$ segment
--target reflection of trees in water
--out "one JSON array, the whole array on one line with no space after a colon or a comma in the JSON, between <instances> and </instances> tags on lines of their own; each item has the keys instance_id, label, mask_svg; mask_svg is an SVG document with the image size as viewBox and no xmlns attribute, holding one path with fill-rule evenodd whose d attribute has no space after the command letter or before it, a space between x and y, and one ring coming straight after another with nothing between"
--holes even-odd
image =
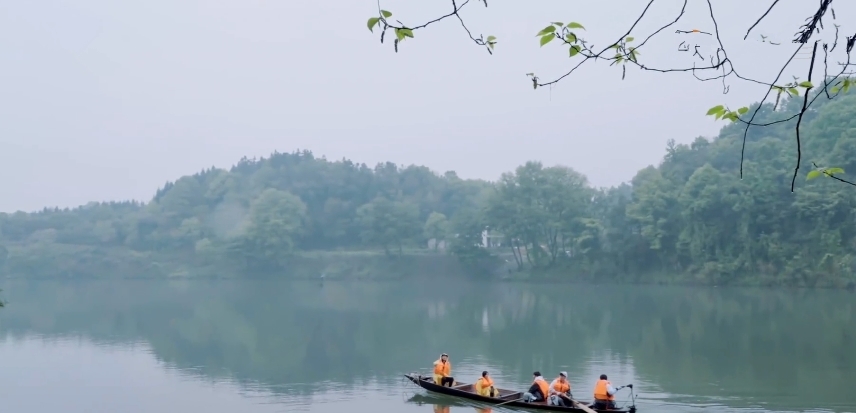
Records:
<instances>
[{"instance_id":1,"label":"reflection of trees in water","mask_svg":"<svg viewBox=\"0 0 856 413\"><path fill-rule=\"evenodd\" d=\"M738 396L753 390L759 398L758 384L790 389L795 397L836 400L849 393L848 382L855 380L853 295L827 291L787 291L503 284L482 287L451 283L424 285L400 283L288 283L280 281L180 282L110 281L78 283L16 281L3 286L7 294L16 296L15 306L5 307L1 327L5 333L67 334L81 332L95 339L146 340L158 358L180 367L198 367L209 377L225 375L275 385L331 380L346 383L374 378L392 384L405 372L428 367L441 351L449 352L460 373L460 360L477 355L524 383L533 369L552 372L559 366L567 366L567 370L595 374L593 368L620 371L619 367L672 393L695 394L709 390ZM431 318L441 302L446 316Z\"/></svg>"}]
</instances>

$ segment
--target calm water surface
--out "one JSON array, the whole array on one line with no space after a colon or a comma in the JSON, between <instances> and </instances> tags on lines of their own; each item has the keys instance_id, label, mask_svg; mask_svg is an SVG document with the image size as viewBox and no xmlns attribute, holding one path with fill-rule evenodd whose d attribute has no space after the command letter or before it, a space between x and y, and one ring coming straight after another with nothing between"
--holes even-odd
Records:
<instances>
[{"instance_id":1,"label":"calm water surface","mask_svg":"<svg viewBox=\"0 0 856 413\"><path fill-rule=\"evenodd\" d=\"M856 412L856 294L827 291L790 291L506 284L486 286L464 282L411 283L299 283L279 281L37 281L7 280L0 285L8 307L0 311L0 405L4 412L46 413L51 412L173 412L452 413L485 413L476 405L423 392L401 380L403 372L426 371L441 352L451 353L455 378L472 383L483 369L489 370L500 387L524 390L534 369L553 377L559 370L568 370L575 395L588 400L596 377L605 372L615 384L635 384L639 412L739 412L808 411ZM619 402L629 398L626 388L619 393ZM499 407L494 412L513 411Z\"/></svg>"}]
</instances>

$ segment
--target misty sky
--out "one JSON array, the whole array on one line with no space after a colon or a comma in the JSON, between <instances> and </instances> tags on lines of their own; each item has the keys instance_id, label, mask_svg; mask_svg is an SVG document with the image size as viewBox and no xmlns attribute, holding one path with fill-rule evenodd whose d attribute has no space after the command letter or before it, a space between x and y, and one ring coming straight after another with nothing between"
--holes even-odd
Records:
<instances>
[{"instance_id":1,"label":"misty sky","mask_svg":"<svg viewBox=\"0 0 856 413\"><path fill-rule=\"evenodd\" d=\"M0 211L35 210L45 206L75 206L91 201L133 199L148 200L163 183L210 166L227 168L241 158L306 148L329 159L347 158L372 165L381 161L425 165L437 171L456 170L462 177L492 179L528 160L568 165L588 175L593 185L613 185L630 179L638 169L660 161L667 139L690 143L698 135L713 136L722 125L703 115L710 106L725 103L735 108L761 99L764 87L730 79L731 93L723 95L720 81L699 82L690 75L647 73L628 67L627 80L621 81L621 69L592 61L551 89L533 91L524 73L533 72L545 80L561 75L575 62L556 41L540 49L535 33L551 21L578 21L587 27L586 39L602 48L623 34L647 3L642 0L490 0L488 9L474 2L462 13L473 33L498 36L497 52L491 56L470 41L458 22L450 19L416 32L396 53L366 29L366 20L377 12L376 0L320 1L275 0L152 0L142 1L88 0L4 1L0 15ZM725 46L741 75L771 81L796 46L790 42L802 21L814 12L818 1L784 0L745 42L746 30L769 5L771 0L713 0ZM713 31L705 0L691 0L684 19L640 50L639 62L658 67L690 67L698 59L676 50L682 39L697 44L706 56L717 47L712 36L674 34L675 29ZM451 0L382 0L381 5L407 24L416 25L451 10ZM632 35L639 40L677 16L682 0L657 0ZM856 32L856 1L834 2L842 36ZM805 77L809 60L797 60L791 73ZM782 46L760 43L759 34L767 35ZM821 38L832 40L832 27ZM843 44L835 55L842 61Z\"/></svg>"}]
</instances>

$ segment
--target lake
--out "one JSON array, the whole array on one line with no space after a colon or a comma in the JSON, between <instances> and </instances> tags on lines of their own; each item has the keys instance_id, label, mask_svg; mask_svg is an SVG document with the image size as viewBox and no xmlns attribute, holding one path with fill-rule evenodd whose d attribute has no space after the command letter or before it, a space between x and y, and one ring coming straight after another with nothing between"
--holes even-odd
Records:
<instances>
[{"instance_id":1,"label":"lake","mask_svg":"<svg viewBox=\"0 0 856 413\"><path fill-rule=\"evenodd\" d=\"M817 411L856 412L856 294L830 291L568 285L458 282L440 279L429 282L292 282L273 280L168 280L33 281L13 279L0 284L7 307L0 311L0 405L3 411L20 413L170 412L480 413L474 404L425 393L402 379L402 373L427 371L442 351L450 354L456 380L472 383L483 369L490 371L499 387L525 390L535 369L551 380L561 369L568 372L575 396L588 401L598 375L605 372L616 385L634 384L639 412L730 412ZM626 388L617 394L620 405L631 395ZM500 407L493 412L513 411Z\"/></svg>"}]
</instances>

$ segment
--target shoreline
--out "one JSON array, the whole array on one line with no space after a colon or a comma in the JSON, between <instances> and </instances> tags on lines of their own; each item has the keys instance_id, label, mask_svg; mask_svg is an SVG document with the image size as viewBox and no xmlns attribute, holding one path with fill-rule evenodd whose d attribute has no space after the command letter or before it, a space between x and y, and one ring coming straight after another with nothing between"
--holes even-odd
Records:
<instances>
[{"instance_id":1,"label":"shoreline","mask_svg":"<svg viewBox=\"0 0 856 413\"><path fill-rule=\"evenodd\" d=\"M842 278L816 278L816 285L807 285L804 280L761 274L732 277L733 281L725 283L703 278L697 274L671 274L656 272L622 274L614 273L591 274L569 268L527 269L518 272L503 264L502 255L493 257L489 270L474 270L446 252L421 249L405 249L402 255L387 255L381 250L317 250L296 252L281 267L264 270L243 270L237 261L224 258L221 254L202 256L191 251L174 252L135 251L127 248L82 246L71 244L12 245L8 259L0 268L0 278L13 279L255 279L275 277L284 277L297 281L401 281L419 279L462 279L512 284L523 283L544 285L555 284L569 284L615 286L620 285L702 287L741 287L794 290L821 289L856 291L856 283Z\"/></svg>"}]
</instances>

